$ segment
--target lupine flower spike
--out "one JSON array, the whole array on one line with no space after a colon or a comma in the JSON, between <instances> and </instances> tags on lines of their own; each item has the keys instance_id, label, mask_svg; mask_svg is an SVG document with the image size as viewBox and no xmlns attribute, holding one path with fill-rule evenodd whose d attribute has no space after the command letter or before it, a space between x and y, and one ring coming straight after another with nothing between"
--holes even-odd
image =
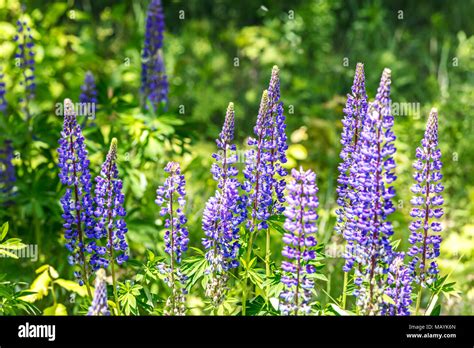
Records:
<instances>
[{"instance_id":1,"label":"lupine flower spike","mask_svg":"<svg viewBox=\"0 0 474 348\"><path fill-rule=\"evenodd\" d=\"M142 57L141 90L144 104L146 108L150 102L155 112L161 103L166 103L168 98L168 84L163 57L162 48L163 48L164 16L161 0L152 0L148 8L146 23L145 37Z\"/></svg>"},{"instance_id":2,"label":"lupine flower spike","mask_svg":"<svg viewBox=\"0 0 474 348\"><path fill-rule=\"evenodd\" d=\"M169 175L163 186L158 187L156 192L157 196L155 202L161 208L160 215L166 219L164 225L166 229L164 238L165 244L165 252L169 254L170 264L161 263L158 267L160 273L165 274L165 281L170 288L172 293L167 300L164 313L167 315L185 315L186 276L180 271L180 265L183 253L187 250L189 241L187 227L185 227L187 220L184 212L186 191L184 175L182 175L179 163L173 162L169 162L165 168L165 172Z\"/></svg>"},{"instance_id":3,"label":"lupine flower spike","mask_svg":"<svg viewBox=\"0 0 474 348\"><path fill-rule=\"evenodd\" d=\"M88 282L89 275L85 252L85 237L94 237L94 232L93 203L91 195L91 176L89 170L89 161L84 138L80 127L77 123L76 115L73 108L73 104L70 99L65 99L64 104L64 123L58 148L59 160L58 165L60 169L59 177L62 184L67 187L66 191L61 200L63 211L66 245L70 252L69 263L78 265L82 268L80 272L75 272L76 277L81 285Z\"/></svg>"},{"instance_id":4,"label":"lupine flower spike","mask_svg":"<svg viewBox=\"0 0 474 348\"><path fill-rule=\"evenodd\" d=\"M413 207L410 214L414 220L409 226L411 233L409 241L412 245L408 253L411 258L410 267L414 275L414 280L423 287L434 282L437 279L439 271L436 259L440 253L440 244L442 239L439 234L442 230L442 224L438 221L444 214L442 206L444 202L442 195L444 188L441 182L442 176L440 172L442 167L441 156L441 152L438 146L438 115L437 111L434 107L430 113L426 128L425 134L420 147L417 148L416 153L417 160L413 164L415 171L414 178L416 182L411 189L414 195L411 201Z\"/></svg>"},{"instance_id":5,"label":"lupine flower spike","mask_svg":"<svg viewBox=\"0 0 474 348\"><path fill-rule=\"evenodd\" d=\"M338 196L337 201L339 208L336 212L337 216L336 231L342 234L347 243L345 255L346 261L344 268L344 272L349 272L352 268L354 261L354 242L356 231L356 226L353 205L355 203L357 195L356 188L351 186L349 177L358 174L351 171L354 160L354 156L360 149L360 140L363 124L367 115L368 106L365 85L364 67L362 63L358 63L356 69L353 83L351 93L347 95L347 101L344 110L345 116L342 122L343 128L341 139L342 148L340 155L342 161L338 167L339 171L338 184L337 190Z\"/></svg>"},{"instance_id":6,"label":"lupine flower spike","mask_svg":"<svg viewBox=\"0 0 474 348\"><path fill-rule=\"evenodd\" d=\"M95 81L93 74L89 70L85 76L84 83L81 87L81 93L79 99L80 103L84 106L89 110L93 110L95 116L97 104L97 93ZM82 124L82 128L84 129L87 123L88 117L84 117Z\"/></svg>"},{"instance_id":7,"label":"lupine flower spike","mask_svg":"<svg viewBox=\"0 0 474 348\"><path fill-rule=\"evenodd\" d=\"M212 155L216 162L212 166L211 171L218 187L214 196L209 199L204 210L202 226L206 236L203 240L203 244L206 250L206 258L210 264L207 270L209 281L206 288L206 296L210 298L213 305L217 307L224 300L227 289L228 271L239 266L237 259L240 246L239 241L239 226L245 217L245 210L240 199L238 190L240 185L236 178L238 171L234 165L237 160L236 147L232 142L234 135L234 103L229 103L222 132L217 140L218 152Z\"/></svg>"},{"instance_id":8,"label":"lupine flower spike","mask_svg":"<svg viewBox=\"0 0 474 348\"><path fill-rule=\"evenodd\" d=\"M397 253L389 267L388 273L387 286L385 293L392 301L390 303L384 302L381 315L402 316L410 315L410 306L412 303L411 293L412 295L412 287L411 285L413 280L412 273L408 266L404 264L404 253Z\"/></svg>"},{"instance_id":9,"label":"lupine flower spike","mask_svg":"<svg viewBox=\"0 0 474 348\"><path fill-rule=\"evenodd\" d=\"M106 277L106 273L104 269L100 268L96 273L95 288L94 296L90 307L87 316L110 316L110 312L108 307L107 298L107 290Z\"/></svg>"},{"instance_id":10,"label":"lupine flower spike","mask_svg":"<svg viewBox=\"0 0 474 348\"><path fill-rule=\"evenodd\" d=\"M21 70L21 74L22 78L20 83L24 89L24 97L19 101L22 103L24 112L26 113L27 121L31 118L29 103L35 96L36 87L35 78L35 60L34 58L35 54L33 50L34 45L33 38L31 34L31 29L26 21L18 20L17 23L17 35L15 35L14 40L17 44L17 52L15 55L17 65Z\"/></svg>"},{"instance_id":11,"label":"lupine flower spike","mask_svg":"<svg viewBox=\"0 0 474 348\"><path fill-rule=\"evenodd\" d=\"M316 222L318 218L317 209L319 204L317 196L318 189L315 182L316 176L314 172L310 170L305 171L293 169L291 179L287 187L287 196L288 206L284 213L286 220L284 226L286 232L283 237L284 246L282 253L286 260L282 262L283 274L281 280L284 285L284 290L281 294L280 311L285 315L302 315L309 314L310 310L309 304L314 286L314 282L311 276L316 270L311 261L316 259L315 247L317 243L316 238L317 227Z\"/></svg>"},{"instance_id":12,"label":"lupine flower spike","mask_svg":"<svg viewBox=\"0 0 474 348\"><path fill-rule=\"evenodd\" d=\"M107 268L109 262L113 265L115 260L120 265L128 260L128 245L125 236L128 230L125 220L126 212L123 205L125 197L122 191L123 184L119 177L117 165L117 139L113 138L105 161L102 166L100 175L95 178L96 183L95 194L95 207L94 214L97 219L97 222L94 228L94 237L98 240L105 238L107 239L106 248L99 246L94 242L88 244L88 251L92 253L91 262L94 270L100 267ZM104 256L108 252L108 259Z\"/></svg>"},{"instance_id":13,"label":"lupine flower spike","mask_svg":"<svg viewBox=\"0 0 474 348\"><path fill-rule=\"evenodd\" d=\"M354 154L354 160L349 178L349 185L355 188L357 195L352 203L354 207L353 211L357 226L357 231L352 233L353 246L353 259L349 261L349 266L356 261L355 276L356 287L354 294L357 298L357 303L364 314L376 314L380 311L384 289L384 277L392 260L392 250L389 239L393 232L392 224L386 218L395 211L392 199L395 195L395 190L391 185L396 178L394 173L395 163L393 157L396 150L393 144L395 136L392 130L394 120L390 108L390 95L391 73L389 69L384 69L375 101L369 105L368 114L365 120L360 140L360 150Z\"/></svg>"}]
</instances>

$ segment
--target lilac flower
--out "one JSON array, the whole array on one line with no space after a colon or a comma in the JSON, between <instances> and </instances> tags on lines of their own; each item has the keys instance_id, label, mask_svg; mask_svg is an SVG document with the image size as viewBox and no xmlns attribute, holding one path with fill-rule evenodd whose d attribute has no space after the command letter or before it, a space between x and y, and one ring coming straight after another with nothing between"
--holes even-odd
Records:
<instances>
[{"instance_id":1,"label":"lilac flower","mask_svg":"<svg viewBox=\"0 0 474 348\"><path fill-rule=\"evenodd\" d=\"M64 212L62 216L64 220L66 246L72 254L69 259L70 264L79 264L83 271L75 273L81 285L87 280L89 276L84 252L85 248L85 237L94 237L94 231L93 204L91 194L91 176L89 170L89 162L85 145L85 141L80 127L77 123L76 116L73 108L73 104L70 99L65 99L64 104L64 123L58 148L59 160L58 166L60 169L59 177L62 184L67 186L66 192L61 200Z\"/></svg>"},{"instance_id":2,"label":"lilac flower","mask_svg":"<svg viewBox=\"0 0 474 348\"><path fill-rule=\"evenodd\" d=\"M104 269L101 268L96 271L95 290L93 300L88 312L87 316L110 316L110 312L108 307L107 298L107 287L105 279L106 279L106 273Z\"/></svg>"},{"instance_id":3,"label":"lilac flower","mask_svg":"<svg viewBox=\"0 0 474 348\"><path fill-rule=\"evenodd\" d=\"M388 273L387 286L385 293L388 297L392 299L393 303L384 302L381 314L383 315L402 316L410 315L410 306L412 302L411 296L412 292L411 282L412 284L412 273L409 268L404 263L404 253L398 253L394 258L390 265Z\"/></svg>"},{"instance_id":4,"label":"lilac flower","mask_svg":"<svg viewBox=\"0 0 474 348\"><path fill-rule=\"evenodd\" d=\"M159 271L166 276L165 281L172 291L171 295L168 299L165 308L165 314L170 315L184 315L185 311L185 296L186 292L185 288L186 276L182 274L179 268L183 253L187 250L189 241L188 235L188 231L185 225L187 221L184 211L185 202L185 182L184 175L182 175L179 163L173 162L169 162L165 168L165 172L170 173L163 186L159 186L156 192L157 196L155 202L161 208L160 215L166 218L164 226L167 229L164 236L165 246L165 252L170 255L170 264L161 263L158 267Z\"/></svg>"},{"instance_id":5,"label":"lilac flower","mask_svg":"<svg viewBox=\"0 0 474 348\"><path fill-rule=\"evenodd\" d=\"M31 118L29 111L29 101L35 97L36 84L35 81L35 60L34 58L35 54L33 50L34 45L33 38L31 34L31 30L26 21L19 21L17 23L17 34L14 38L14 41L18 43L18 49L15 55L16 60L16 64L21 70L22 78L20 83L24 88L24 98L19 101L23 103L23 108L27 115L27 119Z\"/></svg>"},{"instance_id":6,"label":"lilac flower","mask_svg":"<svg viewBox=\"0 0 474 348\"><path fill-rule=\"evenodd\" d=\"M15 170L14 166L12 162L14 157L14 151L11 140L4 140L4 147L0 151L0 205L7 206L12 204L12 199L15 192L15 185L16 179Z\"/></svg>"},{"instance_id":7,"label":"lilac flower","mask_svg":"<svg viewBox=\"0 0 474 348\"><path fill-rule=\"evenodd\" d=\"M416 182L411 189L415 196L411 201L413 207L410 214L413 218L413 222L409 226L411 233L409 241L412 245L408 253L411 258L410 267L414 275L415 281L424 287L436 280L439 271L436 259L440 253L440 244L442 239L439 234L442 230L442 224L438 221L444 213L442 207L444 201L442 195L444 188L441 182L442 176L440 172L442 167L441 156L441 152L438 146L438 115L437 111L434 107L430 113L426 128L425 134L420 147L417 148L416 153L417 160L413 164L415 171L414 178Z\"/></svg>"},{"instance_id":8,"label":"lilac flower","mask_svg":"<svg viewBox=\"0 0 474 348\"><path fill-rule=\"evenodd\" d=\"M251 212L251 217L248 221L247 226L252 234L255 229L262 230L268 228L267 221L272 214L279 214L283 212L284 195L286 170L281 165L287 161L285 153L287 149L285 129L285 117L283 113L283 106L280 100L279 68L274 65L268 90L263 91L257 122L254 128L255 137L250 137L247 144L252 148L246 152L246 165L244 170L245 182L241 187L248 193L247 204ZM280 178L277 180L277 173Z\"/></svg>"},{"instance_id":9,"label":"lilac flower","mask_svg":"<svg viewBox=\"0 0 474 348\"><path fill-rule=\"evenodd\" d=\"M389 238L393 233L392 225L386 218L395 211L392 199L395 195L395 190L391 185L396 178L394 173L395 163L393 157L396 150L393 144L395 136L392 130L394 120L390 110L390 95L391 73L389 69L384 69L375 101L369 105L369 110L364 122L360 140L360 150L354 154L354 159L349 178L349 186L354 187L357 194L353 197L351 214L353 214L357 230L352 233L353 247L351 251L352 259L345 264L349 266L356 262L355 277L356 289L353 294L357 297L357 304L368 314L377 313L383 292L383 276L391 263L392 251Z\"/></svg>"},{"instance_id":10,"label":"lilac flower","mask_svg":"<svg viewBox=\"0 0 474 348\"><path fill-rule=\"evenodd\" d=\"M142 81L141 90L144 100L144 104L150 102L155 112L161 102L166 103L168 98L168 84L163 57L162 48L163 48L164 16L161 0L152 0L148 8L147 14L146 27L144 46L142 57L142 72L141 79Z\"/></svg>"},{"instance_id":11,"label":"lilac flower","mask_svg":"<svg viewBox=\"0 0 474 348\"><path fill-rule=\"evenodd\" d=\"M95 113L97 101L97 92L94 77L92 73L88 71L85 76L84 83L81 87L81 93L79 99L80 103L88 107L92 106ZM87 120L87 116L82 123L82 128L86 127Z\"/></svg>"},{"instance_id":12,"label":"lilac flower","mask_svg":"<svg viewBox=\"0 0 474 348\"><path fill-rule=\"evenodd\" d=\"M123 205L125 197L122 191L123 184L119 177L117 165L117 139L113 138L105 161L102 166L100 175L95 178L96 183L95 192L95 206L94 215L97 220L93 230L92 237L98 240L106 238L107 242L105 247L100 246L93 241L87 245L87 250L92 254L90 262L94 270L102 267L107 269L109 262L113 264L115 259L119 265L128 260L128 245L125 236L128 230L125 220L126 212ZM108 250L108 260L106 254Z\"/></svg>"},{"instance_id":13,"label":"lilac flower","mask_svg":"<svg viewBox=\"0 0 474 348\"><path fill-rule=\"evenodd\" d=\"M232 142L234 135L234 103L229 103L223 128L218 139L216 140L219 152L212 155L216 161L213 165L211 171L214 178L218 183L215 195L207 201L203 216L202 227L206 236L203 240L203 244L206 250L206 258L210 264L206 272L210 275L206 290L206 294L215 306L220 305L225 298L228 276L226 271L239 266L237 259L240 246L239 241L239 226L245 217L245 209L243 209L238 190L240 184L235 178L238 173L237 169L234 165L238 159L235 153L236 147Z\"/></svg>"},{"instance_id":14,"label":"lilac flower","mask_svg":"<svg viewBox=\"0 0 474 348\"><path fill-rule=\"evenodd\" d=\"M280 295L281 300L280 309L284 315L300 315L309 314L310 310L309 303L314 286L314 282L311 276L316 270L311 263L316 257L315 247L317 243L315 236L317 231L316 222L318 218L317 211L319 204L317 196L318 189L315 182L316 176L312 170L307 171L292 169L292 178L287 187L288 191L287 198L288 206L283 214L287 217L284 226L287 231L283 237L284 246L282 254L287 259L281 263L283 272L281 281L284 285L284 290Z\"/></svg>"},{"instance_id":15,"label":"lilac flower","mask_svg":"<svg viewBox=\"0 0 474 348\"><path fill-rule=\"evenodd\" d=\"M347 96L346 106L344 109L345 116L343 120L343 129L341 137L341 141L342 147L340 155L342 161L338 167L339 171L338 184L337 190L338 196L337 202L340 208L336 211L337 217L336 231L343 234L343 236L347 242L345 255L346 259L346 263L344 267L345 272L350 271L354 262L354 255L353 255L356 226L354 213L352 207L357 193L350 183L356 173L350 171L354 161L354 156L360 149L360 140L363 124L367 115L368 106L365 85L364 67L362 63L357 63L353 85L351 91L353 92Z\"/></svg>"}]
</instances>

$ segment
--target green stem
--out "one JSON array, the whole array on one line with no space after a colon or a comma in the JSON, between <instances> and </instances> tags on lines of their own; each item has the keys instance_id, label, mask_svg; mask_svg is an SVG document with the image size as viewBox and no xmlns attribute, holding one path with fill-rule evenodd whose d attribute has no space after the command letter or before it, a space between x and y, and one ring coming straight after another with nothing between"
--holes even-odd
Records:
<instances>
[{"instance_id":1,"label":"green stem","mask_svg":"<svg viewBox=\"0 0 474 348\"><path fill-rule=\"evenodd\" d=\"M419 291L417 296L417 300L415 312L415 315L418 315L419 313L420 308L421 304L422 293L423 287L420 285Z\"/></svg>"},{"instance_id":2,"label":"green stem","mask_svg":"<svg viewBox=\"0 0 474 348\"><path fill-rule=\"evenodd\" d=\"M342 293L342 304L341 302L342 309L344 309L345 311L346 305L346 300L347 296L346 293L348 282L348 272L344 272L343 288Z\"/></svg>"},{"instance_id":3,"label":"green stem","mask_svg":"<svg viewBox=\"0 0 474 348\"><path fill-rule=\"evenodd\" d=\"M251 254L253 245L254 233L250 230L249 242L247 246L247 251L245 260L246 264L246 268L245 277L243 284L242 303L242 315L245 316L246 314L246 309L248 282L247 284L248 274L248 269L251 257Z\"/></svg>"},{"instance_id":4,"label":"green stem","mask_svg":"<svg viewBox=\"0 0 474 348\"><path fill-rule=\"evenodd\" d=\"M271 246L270 231L268 228L266 231L266 249L265 258L266 272L266 276L268 279L271 275L270 265L271 253Z\"/></svg>"},{"instance_id":5,"label":"green stem","mask_svg":"<svg viewBox=\"0 0 474 348\"><path fill-rule=\"evenodd\" d=\"M117 289L115 271L115 267L113 259L113 252L112 254L111 261L111 266L112 278L113 288L114 298L117 309L118 314L120 317L121 313L117 293Z\"/></svg>"}]
</instances>

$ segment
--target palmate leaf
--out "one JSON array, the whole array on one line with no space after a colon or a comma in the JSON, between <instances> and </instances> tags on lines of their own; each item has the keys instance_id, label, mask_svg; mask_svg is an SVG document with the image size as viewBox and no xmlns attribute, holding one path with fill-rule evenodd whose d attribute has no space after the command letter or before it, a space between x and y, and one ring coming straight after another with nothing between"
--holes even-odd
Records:
<instances>
[{"instance_id":1,"label":"palmate leaf","mask_svg":"<svg viewBox=\"0 0 474 348\"><path fill-rule=\"evenodd\" d=\"M204 255L200 255L184 259L181 267L181 271L188 277L188 281L185 288L189 291L205 274L205 272L208 266L208 263Z\"/></svg>"}]
</instances>

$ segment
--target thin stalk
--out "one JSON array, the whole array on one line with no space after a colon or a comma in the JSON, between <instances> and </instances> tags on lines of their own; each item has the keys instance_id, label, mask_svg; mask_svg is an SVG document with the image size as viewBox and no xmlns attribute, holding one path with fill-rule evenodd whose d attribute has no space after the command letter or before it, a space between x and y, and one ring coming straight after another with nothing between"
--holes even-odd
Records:
<instances>
[{"instance_id":1,"label":"thin stalk","mask_svg":"<svg viewBox=\"0 0 474 348\"><path fill-rule=\"evenodd\" d=\"M341 302L342 309L345 309L346 307L346 302L347 294L346 296L348 281L348 272L344 272L343 286L342 293L342 304Z\"/></svg>"}]
</instances>

